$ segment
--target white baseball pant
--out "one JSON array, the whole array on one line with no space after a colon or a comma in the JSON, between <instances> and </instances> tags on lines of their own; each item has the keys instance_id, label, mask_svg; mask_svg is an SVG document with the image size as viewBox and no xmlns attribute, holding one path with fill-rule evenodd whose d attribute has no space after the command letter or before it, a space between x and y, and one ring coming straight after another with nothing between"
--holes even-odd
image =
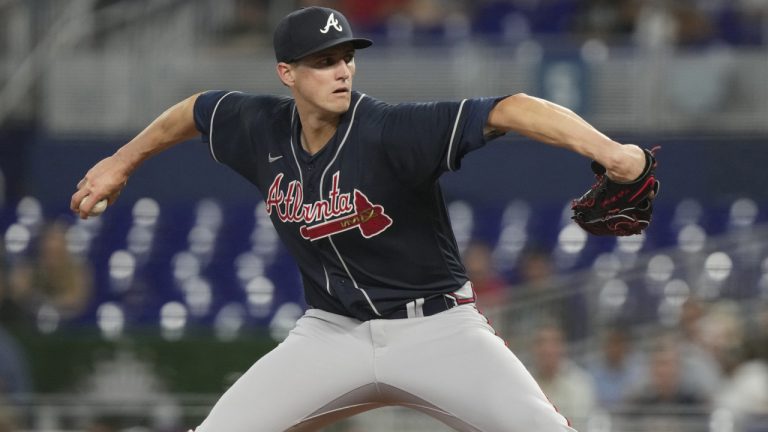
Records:
<instances>
[{"instance_id":1,"label":"white baseball pant","mask_svg":"<svg viewBox=\"0 0 768 432\"><path fill-rule=\"evenodd\" d=\"M564 417L558 413L520 361L507 347L472 304L466 304L428 317L387 320L361 321L316 309L308 310L283 342L253 365L220 399L195 432L248 432L313 431L346 417L386 405L399 405L422 411L459 431L474 432L574 432Z\"/></svg>"}]
</instances>

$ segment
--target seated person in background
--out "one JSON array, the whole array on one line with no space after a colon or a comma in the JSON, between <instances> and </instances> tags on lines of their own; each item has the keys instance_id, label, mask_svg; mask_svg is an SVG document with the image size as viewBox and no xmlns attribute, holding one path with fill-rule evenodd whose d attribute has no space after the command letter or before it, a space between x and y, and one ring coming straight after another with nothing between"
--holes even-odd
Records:
<instances>
[{"instance_id":1,"label":"seated person in background","mask_svg":"<svg viewBox=\"0 0 768 432\"><path fill-rule=\"evenodd\" d=\"M635 390L629 395L626 401L632 410L630 413L641 414L634 417L634 422L644 425L640 430L673 432L684 431L691 419L696 418L703 418L705 422L702 426L706 426L706 416L702 416L703 411L707 406L706 400L699 393L685 385L682 379L681 360L680 350L677 338L669 335L661 335L652 345L648 363L648 374L646 380Z\"/></svg>"},{"instance_id":2,"label":"seated person in background","mask_svg":"<svg viewBox=\"0 0 768 432\"><path fill-rule=\"evenodd\" d=\"M628 401L635 404L663 407L679 405L694 405L703 404L705 401L693 391L685 387L681 379L681 358L679 348L674 337L665 335L655 342L649 357L647 381L629 396Z\"/></svg>"},{"instance_id":3,"label":"seated person in background","mask_svg":"<svg viewBox=\"0 0 768 432\"><path fill-rule=\"evenodd\" d=\"M685 385L698 392L707 399L711 399L722 386L723 371L713 350L709 348L709 343L705 340L712 332L706 330L706 334L702 334L705 329L712 327L708 319L710 305L694 297L690 297L682 305L680 322L678 326L681 335L676 344L680 352L682 364L682 380ZM714 326L719 328L719 323Z\"/></svg>"},{"instance_id":4,"label":"seated person in background","mask_svg":"<svg viewBox=\"0 0 768 432\"><path fill-rule=\"evenodd\" d=\"M474 240L469 243L463 255L463 259L467 273L477 297L477 302L480 309L492 307L503 303L506 298L506 283L502 278L494 267L491 248L486 242L479 240Z\"/></svg>"},{"instance_id":5,"label":"seated person in background","mask_svg":"<svg viewBox=\"0 0 768 432\"><path fill-rule=\"evenodd\" d=\"M632 337L629 331L620 325L616 325L602 330L600 351L597 355L589 364L588 371L594 380L597 399L600 406L607 409L611 409L622 403L632 383L637 381L642 369L642 361L633 348Z\"/></svg>"},{"instance_id":6,"label":"seated person in background","mask_svg":"<svg viewBox=\"0 0 768 432\"><path fill-rule=\"evenodd\" d=\"M589 330L589 315L586 309L583 292L570 286L565 286L559 278L550 252L538 246L528 246L519 259L518 274L518 284L512 288L513 301L512 306L516 308L511 327L513 333L522 336L533 333L539 326L548 322L568 323L562 328L568 341L574 341L586 337Z\"/></svg>"},{"instance_id":7,"label":"seated person in background","mask_svg":"<svg viewBox=\"0 0 768 432\"><path fill-rule=\"evenodd\" d=\"M533 361L531 371L544 392L561 413L573 423L578 431L580 425L585 425L587 419L595 404L595 393L592 379L584 370L568 357L567 346L561 327L553 321L544 324L536 330L532 346Z\"/></svg>"},{"instance_id":8,"label":"seated person in background","mask_svg":"<svg viewBox=\"0 0 768 432\"><path fill-rule=\"evenodd\" d=\"M768 300L758 312L755 326L746 339L743 348L743 360L723 384L715 398L715 403L718 408L724 408L732 413L736 424L735 430L755 432L768 430Z\"/></svg>"},{"instance_id":9,"label":"seated person in background","mask_svg":"<svg viewBox=\"0 0 768 432\"><path fill-rule=\"evenodd\" d=\"M70 253L67 248L66 235L68 225L60 220L47 225L40 236L36 253L27 259L20 260L9 269L9 287L8 300L15 304L15 308L20 308L27 319L34 320L40 307L44 305L52 305L63 319L73 319L81 315L87 307L91 298L93 282L92 270L89 263Z\"/></svg>"}]
</instances>

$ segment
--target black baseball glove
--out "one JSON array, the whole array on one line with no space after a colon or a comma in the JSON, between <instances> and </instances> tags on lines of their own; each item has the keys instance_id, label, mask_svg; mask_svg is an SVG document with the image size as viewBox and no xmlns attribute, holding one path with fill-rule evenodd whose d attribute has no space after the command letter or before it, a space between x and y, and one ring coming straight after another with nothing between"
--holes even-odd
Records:
<instances>
[{"instance_id":1,"label":"black baseball glove","mask_svg":"<svg viewBox=\"0 0 768 432\"><path fill-rule=\"evenodd\" d=\"M646 164L642 175L632 182L628 183L622 183L611 180L605 173L607 169L593 160L591 165L598 181L581 197L572 201L571 207L574 213L572 219L588 232L597 235L627 236L641 233L650 223L653 210L653 201L658 193L660 184L655 174L657 164L655 156L658 147L651 150L645 150L646 158Z\"/></svg>"}]
</instances>

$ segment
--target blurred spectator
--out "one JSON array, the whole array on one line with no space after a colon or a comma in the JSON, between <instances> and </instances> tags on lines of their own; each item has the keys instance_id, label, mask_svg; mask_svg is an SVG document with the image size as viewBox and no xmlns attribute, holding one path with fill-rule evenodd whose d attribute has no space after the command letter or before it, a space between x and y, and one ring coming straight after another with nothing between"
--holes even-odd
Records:
<instances>
[{"instance_id":1,"label":"blurred spectator","mask_svg":"<svg viewBox=\"0 0 768 432\"><path fill-rule=\"evenodd\" d=\"M662 431L669 432L684 432L690 430L701 430L707 424L705 419L703 424L696 422L702 419L703 410L707 408L706 401L684 384L682 374L683 365L677 339L673 334L662 334L655 339L649 348L648 359L646 363L646 375L630 393L625 400L630 422L633 426L632 430L652 432ZM695 422L695 427L690 425Z\"/></svg>"},{"instance_id":2,"label":"blurred spectator","mask_svg":"<svg viewBox=\"0 0 768 432\"><path fill-rule=\"evenodd\" d=\"M755 334L745 345L744 362L736 368L717 396L716 403L718 407L728 409L734 416L736 424L736 430L768 430L768 377L768 334ZM762 429L757 428L752 425L762 424Z\"/></svg>"},{"instance_id":3,"label":"blurred spectator","mask_svg":"<svg viewBox=\"0 0 768 432\"><path fill-rule=\"evenodd\" d=\"M683 385L681 363L681 355L677 338L673 335L665 334L658 337L654 342L649 355L647 377L643 383L627 397L629 403L658 408L668 408L682 405L691 406L704 404L705 400L695 392Z\"/></svg>"},{"instance_id":4,"label":"blurred spectator","mask_svg":"<svg viewBox=\"0 0 768 432\"><path fill-rule=\"evenodd\" d=\"M680 321L679 325L682 337L687 341L697 344L701 343L701 319L705 314L705 308L701 301L695 297L690 297L682 303L680 314Z\"/></svg>"},{"instance_id":5,"label":"blurred spectator","mask_svg":"<svg viewBox=\"0 0 768 432\"><path fill-rule=\"evenodd\" d=\"M554 269L549 253L537 247L529 247L521 254L517 268L517 283L511 287L510 295L512 298L510 303L512 310L508 313L510 324L507 333L510 340L522 346L527 346L531 337L539 327L551 322L563 322L562 299L558 292L554 277Z\"/></svg>"},{"instance_id":6,"label":"blurred spectator","mask_svg":"<svg viewBox=\"0 0 768 432\"><path fill-rule=\"evenodd\" d=\"M426 29L433 28L441 26L446 15L449 11L449 8L453 2L444 0L410 0L404 6L404 10L412 21L416 27Z\"/></svg>"},{"instance_id":7,"label":"blurred spectator","mask_svg":"<svg viewBox=\"0 0 768 432\"><path fill-rule=\"evenodd\" d=\"M589 327L589 317L586 311L587 305L584 298L584 292L571 286L565 286L557 280L557 276L551 254L537 246L530 246L521 255L518 268L520 286L516 293L513 289L514 302L522 304L531 303L519 312L519 317L515 317L515 322L519 321L519 325L514 332L533 332L540 324L548 322L568 323L568 328L564 328L568 340L574 340L585 336Z\"/></svg>"},{"instance_id":8,"label":"blurred spectator","mask_svg":"<svg viewBox=\"0 0 768 432\"><path fill-rule=\"evenodd\" d=\"M16 307L21 309L28 319L34 320L41 306L52 306L63 319L75 318L82 314L89 303L92 294L93 282L92 270L89 263L70 253L67 248L66 234L68 226L65 222L57 221L45 226L39 239L37 251L33 256L18 261L10 268L8 298Z\"/></svg>"},{"instance_id":9,"label":"blurred spectator","mask_svg":"<svg viewBox=\"0 0 768 432\"><path fill-rule=\"evenodd\" d=\"M576 18L575 30L585 38L596 38L606 41L615 41L627 38L634 32L638 13L640 9L640 4L638 0L587 0L581 4L579 12Z\"/></svg>"},{"instance_id":10,"label":"blurred spectator","mask_svg":"<svg viewBox=\"0 0 768 432\"><path fill-rule=\"evenodd\" d=\"M648 48L656 48L668 46L674 46L693 47L709 45L716 40L717 33L713 17L695 0L681 0L673 2L658 0L646 0L638 12L636 24L635 39L640 46Z\"/></svg>"},{"instance_id":11,"label":"blurred spectator","mask_svg":"<svg viewBox=\"0 0 768 432\"><path fill-rule=\"evenodd\" d=\"M267 27L267 0L235 0L234 7L233 20L228 31L234 34L239 34L252 32L257 29L263 29Z\"/></svg>"},{"instance_id":12,"label":"blurred spectator","mask_svg":"<svg viewBox=\"0 0 768 432\"><path fill-rule=\"evenodd\" d=\"M445 36L454 22L471 23L473 34L515 41L538 35L579 36L583 38L598 38L608 42L621 42L633 36L636 43L645 47L682 46L686 47L707 46L719 41L739 45L754 45L765 43L766 21L768 17L768 2L761 0L683 0L676 1L654 0L489 0L476 1L439 0L300 0L298 6L316 5L337 8L343 11L362 33L396 33L404 31L407 38L414 36ZM261 23L265 8L260 0L238 0L238 20Z\"/></svg>"},{"instance_id":13,"label":"blurred spectator","mask_svg":"<svg viewBox=\"0 0 768 432\"><path fill-rule=\"evenodd\" d=\"M534 337L532 350L533 360L531 371L544 392L561 413L575 424L576 428L586 420L595 405L595 393L593 382L588 373L567 357L567 347L562 330L559 325L548 323L537 329Z\"/></svg>"},{"instance_id":14,"label":"blurred spectator","mask_svg":"<svg viewBox=\"0 0 768 432\"><path fill-rule=\"evenodd\" d=\"M552 287L554 272L554 267L549 253L542 248L535 246L531 246L524 251L520 258L519 271L520 283L524 284L529 287L536 290L544 290Z\"/></svg>"},{"instance_id":15,"label":"blurred spectator","mask_svg":"<svg viewBox=\"0 0 768 432\"><path fill-rule=\"evenodd\" d=\"M626 397L632 383L637 382L642 371L642 361L639 355L632 347L632 337L628 329L620 325L604 329L601 336L601 348L597 357L590 362L588 370L594 381L597 401L602 408L611 409L622 403Z\"/></svg>"},{"instance_id":16,"label":"blurred spectator","mask_svg":"<svg viewBox=\"0 0 768 432\"><path fill-rule=\"evenodd\" d=\"M706 313L705 305L698 299L690 296L682 305L680 323L681 338L678 342L683 364L682 380L685 385L695 391L704 398L711 399L721 386L722 372L719 364L712 352L707 348L702 340L702 319Z\"/></svg>"},{"instance_id":17,"label":"blurred spectator","mask_svg":"<svg viewBox=\"0 0 768 432\"><path fill-rule=\"evenodd\" d=\"M659 431L672 432L683 432L689 430L698 430L706 425L706 421L697 428L691 428L690 422L702 418L702 409L706 407L706 401L695 392L689 389L683 384L681 354L675 337L665 334L657 338L650 348L647 370L647 378L628 397L626 401L632 409L633 430L653 432Z\"/></svg>"},{"instance_id":18,"label":"blurred spectator","mask_svg":"<svg viewBox=\"0 0 768 432\"><path fill-rule=\"evenodd\" d=\"M721 300L711 305L701 321L701 341L703 345L714 357L723 375L728 376L734 371L741 359L741 351L744 341L744 323L741 317L742 312L736 303L725 300Z\"/></svg>"},{"instance_id":19,"label":"blurred spectator","mask_svg":"<svg viewBox=\"0 0 768 432\"><path fill-rule=\"evenodd\" d=\"M655 49L668 47L674 44L677 29L675 20L668 4L665 0L646 0L638 12L637 20L635 26L634 40L637 45L643 48Z\"/></svg>"},{"instance_id":20,"label":"blurred spectator","mask_svg":"<svg viewBox=\"0 0 768 432\"><path fill-rule=\"evenodd\" d=\"M359 33L386 33L389 38L403 42L411 42L418 37L441 38L446 35L452 21L457 17L464 22L468 22L462 2L458 0L386 0L382 1L364 0L303 0L298 3L298 7L307 6L322 6L341 10L353 24Z\"/></svg>"},{"instance_id":21,"label":"blurred spectator","mask_svg":"<svg viewBox=\"0 0 768 432\"><path fill-rule=\"evenodd\" d=\"M478 240L472 240L465 250L463 260L469 278L476 293L478 306L482 309L498 305L504 301L506 297L506 284L493 266L492 253L491 247L485 242Z\"/></svg>"},{"instance_id":22,"label":"blurred spectator","mask_svg":"<svg viewBox=\"0 0 768 432\"><path fill-rule=\"evenodd\" d=\"M390 17L387 21L387 35L389 39L400 42L411 42L421 40L431 40L444 41L469 36L470 30L469 18L465 9L465 5L459 0L407 0Z\"/></svg>"},{"instance_id":23,"label":"blurred spectator","mask_svg":"<svg viewBox=\"0 0 768 432\"><path fill-rule=\"evenodd\" d=\"M711 16L700 6L696 0L679 0L671 3L672 7L672 12L676 25L676 42L678 46L699 46L706 45L714 41L715 37L715 27Z\"/></svg>"}]
</instances>

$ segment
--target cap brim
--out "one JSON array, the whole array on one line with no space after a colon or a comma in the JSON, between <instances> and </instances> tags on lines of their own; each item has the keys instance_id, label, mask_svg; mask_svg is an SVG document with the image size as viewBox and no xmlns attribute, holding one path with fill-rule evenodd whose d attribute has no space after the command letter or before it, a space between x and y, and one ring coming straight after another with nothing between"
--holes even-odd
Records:
<instances>
[{"instance_id":1,"label":"cap brim","mask_svg":"<svg viewBox=\"0 0 768 432\"><path fill-rule=\"evenodd\" d=\"M365 38L346 38L342 39L336 39L328 42L296 56L292 59L285 61L288 63L293 62L331 47L346 43L352 43L353 48L358 49L363 49L369 47L373 44L373 41Z\"/></svg>"}]
</instances>

